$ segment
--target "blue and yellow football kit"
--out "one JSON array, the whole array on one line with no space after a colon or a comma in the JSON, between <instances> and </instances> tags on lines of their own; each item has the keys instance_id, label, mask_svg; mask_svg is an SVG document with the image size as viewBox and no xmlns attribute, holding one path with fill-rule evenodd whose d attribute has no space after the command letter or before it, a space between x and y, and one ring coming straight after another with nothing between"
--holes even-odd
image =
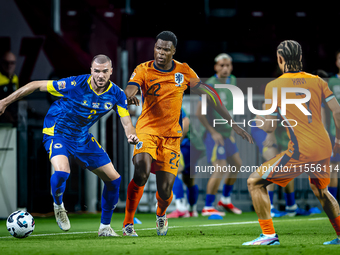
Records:
<instances>
[{"instance_id":1,"label":"blue and yellow football kit","mask_svg":"<svg viewBox=\"0 0 340 255\"><path fill-rule=\"evenodd\" d=\"M45 118L43 131L44 135L43 142L46 150L49 154L50 159L56 155L64 155L68 157L72 154L79 161L82 167L92 170L109 163L110 159L107 154L93 136L89 132L89 128L99 120L104 115L113 109L117 112L120 117L129 116L126 97L123 91L116 85L110 81L108 88L102 94L97 94L93 89L91 85L91 75L81 75L67 78L56 81L49 81L47 86L48 92L55 96L62 97L52 104Z\"/></svg>"}]
</instances>

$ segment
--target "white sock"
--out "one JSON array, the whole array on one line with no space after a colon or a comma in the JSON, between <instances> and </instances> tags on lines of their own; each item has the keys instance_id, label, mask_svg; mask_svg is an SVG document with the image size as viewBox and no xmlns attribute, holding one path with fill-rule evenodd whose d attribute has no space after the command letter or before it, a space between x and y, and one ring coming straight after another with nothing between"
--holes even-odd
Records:
<instances>
[{"instance_id":1,"label":"white sock","mask_svg":"<svg viewBox=\"0 0 340 255\"><path fill-rule=\"evenodd\" d=\"M271 203L271 209L274 209L274 207Z\"/></svg>"},{"instance_id":2,"label":"white sock","mask_svg":"<svg viewBox=\"0 0 340 255\"><path fill-rule=\"evenodd\" d=\"M275 237L276 233L272 234L269 235L265 234L266 237Z\"/></svg>"},{"instance_id":3,"label":"white sock","mask_svg":"<svg viewBox=\"0 0 340 255\"><path fill-rule=\"evenodd\" d=\"M220 200L223 204L230 204L231 202L231 198L229 195L228 197L222 196Z\"/></svg>"},{"instance_id":4,"label":"white sock","mask_svg":"<svg viewBox=\"0 0 340 255\"><path fill-rule=\"evenodd\" d=\"M192 212L197 211L197 204L191 206L190 204L189 207L189 211Z\"/></svg>"},{"instance_id":5,"label":"white sock","mask_svg":"<svg viewBox=\"0 0 340 255\"><path fill-rule=\"evenodd\" d=\"M176 209L182 212L187 210L187 205L186 207L185 199L183 198L179 199L176 199L175 201L176 205Z\"/></svg>"},{"instance_id":6,"label":"white sock","mask_svg":"<svg viewBox=\"0 0 340 255\"><path fill-rule=\"evenodd\" d=\"M298 208L297 204L295 204L291 206L286 206L285 209L288 210L296 210Z\"/></svg>"},{"instance_id":7,"label":"white sock","mask_svg":"<svg viewBox=\"0 0 340 255\"><path fill-rule=\"evenodd\" d=\"M98 229L102 229L110 226L110 224L106 224L100 223L100 228Z\"/></svg>"}]
</instances>

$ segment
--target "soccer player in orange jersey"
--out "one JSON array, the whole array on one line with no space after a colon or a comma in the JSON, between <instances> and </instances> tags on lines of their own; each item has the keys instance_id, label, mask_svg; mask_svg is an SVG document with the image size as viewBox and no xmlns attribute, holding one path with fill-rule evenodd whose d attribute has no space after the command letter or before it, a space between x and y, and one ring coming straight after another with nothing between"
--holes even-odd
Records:
<instances>
[{"instance_id":1,"label":"soccer player in orange jersey","mask_svg":"<svg viewBox=\"0 0 340 255\"><path fill-rule=\"evenodd\" d=\"M287 185L291 180L303 173L307 174L310 179L310 185L314 193L320 202L338 236L338 238L323 244L340 244L340 211L338 202L328 191L327 187L330 181L330 171L329 167L332 150L331 142L321 120L321 104L323 98L333 113L336 126L336 134L334 152L340 152L340 107L338 102L325 81L318 77L301 71L302 67L302 50L300 44L294 41L288 40L281 43L277 49L277 62L283 74L277 79L267 84L265 92L266 110L271 109L274 98L272 94L273 90L277 89L277 105L275 114L265 116L263 130L269 133L274 132L276 125L277 113L284 120L290 141L288 145L288 149L260 166L257 171L251 174L247 182L249 191L252 197L253 205L258 216L262 233L259 238L249 242L243 243L243 245L276 245L280 244L279 240L274 228L270 213L270 201L266 187L271 183L275 183L283 187ZM296 88L309 90L310 100L305 103L285 105L281 99L284 88L292 89ZM304 92L286 93L288 99L300 100L308 95L307 91Z\"/></svg>"},{"instance_id":2,"label":"soccer player in orange jersey","mask_svg":"<svg viewBox=\"0 0 340 255\"><path fill-rule=\"evenodd\" d=\"M218 96L212 88L200 82L195 72L185 63L181 63L173 59L176 50L177 40L176 36L170 31L163 31L156 38L154 49L154 60L143 63L137 66L132 75L125 90L129 104L140 105L135 95L141 88L143 109L136 125L136 130L140 142L135 147L133 159L135 169L133 178L128 186L125 216L123 224L123 234L127 236L137 236L133 226L133 218L139 202L143 194L144 187L151 172L156 174L157 191L156 196L157 200L156 227L158 235L166 235L168 227L168 221L166 215L166 210L172 200L172 188L177 173L180 154L180 139L182 132L180 117L184 90L190 85L192 92L199 94L207 94L208 100L225 120L232 121L228 111L222 104ZM235 124L233 128L237 134L252 143L252 138L248 133Z\"/></svg>"}]
</instances>

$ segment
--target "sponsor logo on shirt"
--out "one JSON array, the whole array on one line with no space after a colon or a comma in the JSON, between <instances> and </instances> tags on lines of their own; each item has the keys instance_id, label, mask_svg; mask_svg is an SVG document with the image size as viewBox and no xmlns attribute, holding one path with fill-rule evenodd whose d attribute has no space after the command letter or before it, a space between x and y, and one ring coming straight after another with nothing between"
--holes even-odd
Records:
<instances>
[{"instance_id":1,"label":"sponsor logo on shirt","mask_svg":"<svg viewBox=\"0 0 340 255\"><path fill-rule=\"evenodd\" d=\"M137 73L133 72L130 78L131 81L135 76L136 74Z\"/></svg>"},{"instance_id":2,"label":"sponsor logo on shirt","mask_svg":"<svg viewBox=\"0 0 340 255\"><path fill-rule=\"evenodd\" d=\"M55 143L53 147L56 149L62 148L64 146L62 144L58 143L56 143L56 145Z\"/></svg>"}]
</instances>

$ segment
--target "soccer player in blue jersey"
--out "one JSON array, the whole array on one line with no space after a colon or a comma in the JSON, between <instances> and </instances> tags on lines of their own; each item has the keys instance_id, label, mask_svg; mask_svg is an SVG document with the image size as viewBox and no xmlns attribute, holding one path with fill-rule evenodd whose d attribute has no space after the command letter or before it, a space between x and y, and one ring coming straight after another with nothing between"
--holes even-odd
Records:
<instances>
[{"instance_id":1,"label":"soccer player in blue jersey","mask_svg":"<svg viewBox=\"0 0 340 255\"><path fill-rule=\"evenodd\" d=\"M43 142L55 171L51 178L51 186L56 220L60 228L65 231L70 230L70 223L62 200L68 178L70 173L69 156L73 155L80 163L82 167L91 171L104 181L104 186L102 197L102 211L100 228L98 232L98 236L118 236L110 226L112 215L118 201L121 178L104 149L89 132L89 128L104 115L113 109L117 112L120 117L125 133L130 144L138 144L138 139L127 109L127 101L123 90L109 80L112 73L112 62L106 55L96 55L93 60L91 66L91 74L70 77L56 81L33 81L22 87L4 99L0 100L0 115L3 114L7 106L37 90L50 93L61 98L52 104L45 118L43 131L44 135Z\"/></svg>"}]
</instances>

